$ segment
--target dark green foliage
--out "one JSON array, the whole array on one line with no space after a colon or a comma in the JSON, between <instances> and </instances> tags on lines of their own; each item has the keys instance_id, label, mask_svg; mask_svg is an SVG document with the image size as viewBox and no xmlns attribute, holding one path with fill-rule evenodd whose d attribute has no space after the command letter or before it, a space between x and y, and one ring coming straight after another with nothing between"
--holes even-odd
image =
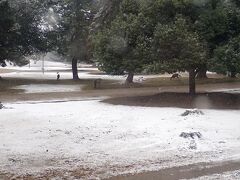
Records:
<instances>
[{"instance_id":1,"label":"dark green foliage","mask_svg":"<svg viewBox=\"0 0 240 180\"><path fill-rule=\"evenodd\" d=\"M226 74L227 74L231 77L236 77L236 73L240 73L240 36L237 36L229 41L226 45L220 46L214 51L213 66L213 70L214 70L219 73Z\"/></svg>"},{"instance_id":2,"label":"dark green foliage","mask_svg":"<svg viewBox=\"0 0 240 180\"><path fill-rule=\"evenodd\" d=\"M236 36L240 33L240 9L236 7L236 5L230 1L218 0L220 1L212 0L208 0L204 7L203 8L195 25L196 25L196 31L198 32L202 39L206 41L208 46L209 52L208 58L212 58L213 57L214 49L215 49L219 46L221 46L228 42L230 39Z\"/></svg>"},{"instance_id":3,"label":"dark green foliage","mask_svg":"<svg viewBox=\"0 0 240 180\"><path fill-rule=\"evenodd\" d=\"M77 64L80 60L81 61L89 62L91 54L90 50L91 50L89 33L91 29L90 26L93 20L94 16L94 8L91 7L95 1L91 0L71 0L73 1L65 0L59 0L54 3L51 6L53 10L58 16L58 22L57 26L51 34L50 38L54 45L56 51L67 59L72 62L73 79L77 80L79 79L78 75Z\"/></svg>"},{"instance_id":4,"label":"dark green foliage","mask_svg":"<svg viewBox=\"0 0 240 180\"><path fill-rule=\"evenodd\" d=\"M185 19L180 16L173 22L165 25L159 24L156 28L154 37L154 41L153 45L155 57L157 58L156 61L159 60L162 62L163 69L169 73L179 71L188 71L191 69L196 69L200 66L205 62L205 50L203 46L197 33L191 31L188 26Z\"/></svg>"},{"instance_id":5,"label":"dark green foliage","mask_svg":"<svg viewBox=\"0 0 240 180\"><path fill-rule=\"evenodd\" d=\"M162 71L166 72L171 73L178 71L185 71L189 72L189 94L195 94L195 78L200 68L205 62L205 49L201 42L199 37L197 33L191 31L187 24L185 19L178 15L173 23L165 24L166 25L160 24L158 25L154 34L153 48L153 52L156 58L155 62L158 61Z\"/></svg>"},{"instance_id":6,"label":"dark green foliage","mask_svg":"<svg viewBox=\"0 0 240 180\"><path fill-rule=\"evenodd\" d=\"M87 55L86 45L88 37L89 29L90 24L93 17L90 11L91 2L93 1L89 0L85 0L81 1L81 2L77 0L69 1L59 0L55 6L53 6L55 13L60 14L58 27L55 32L56 34L56 47L58 52L63 55L68 56L71 58L74 57L83 61L84 61Z\"/></svg>"},{"instance_id":7,"label":"dark green foliage","mask_svg":"<svg viewBox=\"0 0 240 180\"><path fill-rule=\"evenodd\" d=\"M110 26L112 21L114 20L119 13L120 9L120 5L122 1L123 0L99 0L98 3L93 3L93 4L95 15L93 19L93 21L90 27L91 29L91 33L95 33L98 31Z\"/></svg>"},{"instance_id":8,"label":"dark green foliage","mask_svg":"<svg viewBox=\"0 0 240 180\"><path fill-rule=\"evenodd\" d=\"M24 1L6 1L0 1L0 63L3 67L6 60L18 65L26 64L27 62L25 59L25 57L34 53L44 52L50 49L50 44L47 39L47 31L41 28L42 20L43 15L46 9L42 5L40 1L34 1L28 3Z\"/></svg>"},{"instance_id":9,"label":"dark green foliage","mask_svg":"<svg viewBox=\"0 0 240 180\"><path fill-rule=\"evenodd\" d=\"M13 42L12 42L15 38L14 39L15 32L14 27L15 23L14 19L14 15L11 9L10 8L9 3L6 1L2 1L4 2L0 2L0 64L1 66L5 66L5 62L4 60L8 59L10 55L10 52L14 52Z\"/></svg>"},{"instance_id":10,"label":"dark green foliage","mask_svg":"<svg viewBox=\"0 0 240 180\"><path fill-rule=\"evenodd\" d=\"M100 69L110 74L123 74L125 72L132 76L134 73L142 71L147 59L143 57L145 57L149 48L149 40L145 34L144 28L141 22L143 18L139 13L140 11L140 7L138 1L134 0L124 0L121 5L120 9L120 13L115 20L111 23L111 27L105 29L97 34L94 39L95 49L95 57L98 65ZM132 82L132 78L126 79L130 82Z\"/></svg>"}]
</instances>

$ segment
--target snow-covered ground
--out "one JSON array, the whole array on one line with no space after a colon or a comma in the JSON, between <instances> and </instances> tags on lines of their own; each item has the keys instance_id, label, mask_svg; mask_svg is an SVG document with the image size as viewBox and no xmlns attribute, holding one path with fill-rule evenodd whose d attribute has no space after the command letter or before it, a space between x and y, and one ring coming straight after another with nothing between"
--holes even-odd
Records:
<instances>
[{"instance_id":1,"label":"snow-covered ground","mask_svg":"<svg viewBox=\"0 0 240 180\"><path fill-rule=\"evenodd\" d=\"M240 93L240 88L235 88L233 89L227 88L223 89L220 89L212 91L209 92L221 92L232 93L236 94L234 93Z\"/></svg>"},{"instance_id":2,"label":"snow-covered ground","mask_svg":"<svg viewBox=\"0 0 240 180\"><path fill-rule=\"evenodd\" d=\"M4 78L14 78L33 79L39 79L52 80L56 79L57 75L56 72L45 72L44 74L41 72L30 72L26 71L22 72L17 71L17 72L6 73L2 73L1 76ZM127 77L123 75L115 76L117 75L105 75L91 74L91 73L86 71L86 68L79 68L80 72L78 74L81 79L103 79L110 80L125 81ZM141 82L149 78L153 78L169 76L170 75L137 75L134 77L134 81L137 82ZM68 72L60 72L60 79L72 79L72 72L70 71ZM84 69L84 71L82 71L80 70ZM87 69L90 71L91 71L91 69Z\"/></svg>"},{"instance_id":3,"label":"snow-covered ground","mask_svg":"<svg viewBox=\"0 0 240 180\"><path fill-rule=\"evenodd\" d=\"M56 92L71 92L80 91L82 89L83 85L77 85L79 84L74 85L70 85L52 84L31 84L27 85L23 85L17 86L11 89L17 89L24 90L24 93L39 93Z\"/></svg>"},{"instance_id":4,"label":"snow-covered ground","mask_svg":"<svg viewBox=\"0 0 240 180\"><path fill-rule=\"evenodd\" d=\"M44 68L47 72L47 70L53 70L57 69L62 70L67 69L71 69L71 65L67 63L52 61L38 61L30 60L30 66L29 64L24 66L18 67L20 66L14 66L14 65L7 62L6 61L7 66L5 67L4 68L7 69L17 70L22 71L42 71L42 68L44 64ZM1 66L0 69L3 69Z\"/></svg>"},{"instance_id":5,"label":"snow-covered ground","mask_svg":"<svg viewBox=\"0 0 240 180\"><path fill-rule=\"evenodd\" d=\"M115 106L102 103L97 100L85 100L81 101L58 102L54 101L44 102L29 102L10 104L5 104L6 108L0 110L0 172L17 173L17 174L42 172L49 169L75 170L80 169L85 170L86 178L100 178L127 173L135 173L144 171L157 170L161 168L190 164L191 163L240 159L240 110L204 110L204 115L198 115L180 116L186 109L174 108L159 108L143 107ZM45 79L56 79L56 71L60 71L61 79L72 79L71 65L58 62L45 61L45 74L42 73L42 61L31 62L30 66L19 67L9 66L10 72L0 70L0 75L4 78ZM23 89L25 93L66 92L81 91L82 85L67 85L31 84L14 87L16 89ZM88 65L81 65L79 76L83 79L103 79L116 80L118 84L125 80L127 76L111 76L102 74L96 75L91 73L98 70ZM148 78L169 77L166 73L165 75L135 76L135 81L141 82ZM179 136L182 132L189 133L201 133L202 137L184 138ZM239 171L225 173L222 177L231 178L239 177ZM221 89L221 91L232 93L239 92L239 89ZM202 178L208 179L220 177L218 174Z\"/></svg>"},{"instance_id":6,"label":"snow-covered ground","mask_svg":"<svg viewBox=\"0 0 240 180\"><path fill-rule=\"evenodd\" d=\"M54 102L46 103L26 103L5 104L6 108L0 111L0 135L1 139L0 148L0 171L18 173L18 174L39 172L49 169L87 169L86 178L101 178L124 173L134 173L149 170L157 170L161 168L200 162L218 161L236 159L240 159L240 111L234 110L218 111L220 110L203 110L204 115L196 115L180 116L186 109L174 108L161 108L141 107L115 106L102 103L97 100L88 100L84 101L66 102L58 103ZM179 136L183 132L200 132L203 137L184 138Z\"/></svg>"},{"instance_id":7,"label":"snow-covered ground","mask_svg":"<svg viewBox=\"0 0 240 180\"><path fill-rule=\"evenodd\" d=\"M59 71L63 71L64 69L64 72L60 72L61 79L72 79L71 65L66 63L61 62L47 61L44 62L44 74L42 71L42 61L37 61L35 62L31 60L30 66L28 65L21 67L15 66L8 64L8 66L3 68L4 67L0 67L0 72L2 77L5 78L14 78L35 79L56 79L56 72ZM95 68L88 64L79 64L79 77L82 79L96 79L100 78L101 79L114 80L121 81L125 81L126 77L126 75L122 75L118 76L114 75L98 74L91 74L91 72L98 72L98 68ZM158 75L135 75L134 77L134 81L137 82L141 82L145 80L146 79L160 77L164 77L169 78L169 74L162 74ZM5 69L11 70L11 72L5 73L1 73L1 69Z\"/></svg>"},{"instance_id":8,"label":"snow-covered ground","mask_svg":"<svg viewBox=\"0 0 240 180\"><path fill-rule=\"evenodd\" d=\"M5 78L15 78L32 79L39 79L52 80L56 79L57 75L56 72L45 72L44 74L41 72L28 72L24 71L26 72L14 72L1 74L2 77ZM119 76L101 75L95 75L88 73L90 72L83 71L78 73L80 78L83 79L94 79L98 78L105 79L122 80L127 79L123 76ZM60 72L60 79L72 79L72 72L70 71L68 72ZM81 68L80 69L81 71Z\"/></svg>"}]
</instances>

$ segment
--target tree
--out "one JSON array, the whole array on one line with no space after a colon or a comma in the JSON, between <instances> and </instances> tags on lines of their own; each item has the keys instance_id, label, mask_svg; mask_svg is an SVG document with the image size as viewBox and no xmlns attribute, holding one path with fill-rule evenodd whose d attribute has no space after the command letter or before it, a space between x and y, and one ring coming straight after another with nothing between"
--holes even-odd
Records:
<instances>
[{"instance_id":1,"label":"tree","mask_svg":"<svg viewBox=\"0 0 240 180\"><path fill-rule=\"evenodd\" d=\"M155 61L161 66L160 70L170 73L178 71L187 71L189 74L189 94L194 95L196 91L195 86L195 78L200 68L205 62L205 50L203 45L202 45L198 34L190 30L187 24L185 19L178 15L173 23L165 24L159 24L156 28L154 35L153 46L153 53L156 58Z\"/></svg>"},{"instance_id":2,"label":"tree","mask_svg":"<svg viewBox=\"0 0 240 180\"><path fill-rule=\"evenodd\" d=\"M151 1L146 1L144 5L142 7L142 11L147 20L147 22L144 22L147 27L148 25L149 32L154 32L154 30L158 23L166 24L166 23L174 21L174 17L175 18L177 14L181 14L188 22L192 24L191 29L195 31L197 31L195 27L195 23L199 21L199 17L201 13L205 13L204 10L208 0L200 1L197 2L193 0L187 0L183 1L175 0L164 0L160 1L150 0ZM198 73L198 77L206 77L206 75L207 67L205 63L200 69ZM200 39L204 41L203 37Z\"/></svg>"},{"instance_id":3,"label":"tree","mask_svg":"<svg viewBox=\"0 0 240 180\"><path fill-rule=\"evenodd\" d=\"M14 51L13 49L12 40L14 40L14 33L15 35L14 29L14 25L15 23L14 18L14 14L11 9L8 2L6 1L2 1L4 2L0 2L0 65L2 66L6 66L5 60L10 58L10 53L8 52L12 52Z\"/></svg>"},{"instance_id":4,"label":"tree","mask_svg":"<svg viewBox=\"0 0 240 180\"><path fill-rule=\"evenodd\" d=\"M240 24L240 16L239 9L233 1L215 0L208 0L203 5L200 12L199 17L195 23L195 28L198 33L203 40L207 42L208 52L207 58L209 62L203 66L200 70L199 78L206 77L206 72L209 67L212 71L215 69L210 66L214 63L210 61L213 59L215 49L221 46L229 41L233 37L239 34Z\"/></svg>"},{"instance_id":5,"label":"tree","mask_svg":"<svg viewBox=\"0 0 240 180\"><path fill-rule=\"evenodd\" d=\"M187 27L193 31L195 31L194 24L197 20L201 11L203 4L190 0L185 1L171 0L167 0L157 1L153 0L147 1L126 1L126 0L121 3L120 12L119 14L123 16L122 21L126 24L119 23L116 29L120 30L129 36L133 35L135 44L135 45L131 47L137 48L134 50L142 50L141 56L132 56L133 59L136 58L138 59L137 63L130 63L133 65L140 71L145 67L150 65L148 63L159 64L151 61L155 58L150 54L149 47L151 46L151 42L153 38L155 29L158 24L166 24L170 22L173 22L177 14L181 14L192 27ZM129 33L127 28L123 28L129 26L129 24L137 24L134 29L138 29L133 33ZM112 37L113 34L117 34L117 32L113 33L109 32L98 37ZM130 14L136 14L135 23L126 20L131 18ZM119 64L121 71L128 69ZM109 45L109 41L99 41L99 42L104 42ZM102 51L102 57L104 57L104 50L100 48ZM115 59L115 64L123 60L117 60ZM134 6L134 2L138 8L130 8ZM100 43L99 47L100 45L103 49L104 46ZM123 40L128 42L128 38ZM110 60L106 60L106 65ZM125 13L121 10L125 9ZM127 65L131 68L130 64ZM123 9L125 3L126 6ZM140 45L141 48L137 47ZM111 59L110 56L107 58ZM204 66L204 64L201 65Z\"/></svg>"},{"instance_id":6,"label":"tree","mask_svg":"<svg viewBox=\"0 0 240 180\"><path fill-rule=\"evenodd\" d=\"M144 24L141 23L142 16L139 15L139 10L140 6L136 0L124 0L121 4L120 9L120 13L116 18L111 24L111 26L104 29L95 36L94 41L94 45L95 57L97 62L100 69L110 74L123 74L126 72L128 76L125 83L132 83L133 79L134 73L139 72L143 69L146 60L144 57L148 48L148 40L144 34Z\"/></svg>"},{"instance_id":7,"label":"tree","mask_svg":"<svg viewBox=\"0 0 240 180\"><path fill-rule=\"evenodd\" d=\"M45 9L39 1L34 1L30 2L24 1L6 0L8 1L1 1L0 4L0 64L5 67L5 60L10 61L15 64L20 65L28 63L25 58L25 57L34 53L42 52L46 51L50 48L50 44L48 43L47 36L48 31L42 28L42 19Z\"/></svg>"},{"instance_id":8,"label":"tree","mask_svg":"<svg viewBox=\"0 0 240 180\"><path fill-rule=\"evenodd\" d=\"M233 78L236 78L236 74L239 73L240 73L240 36L239 36L230 40L226 45L220 46L216 49L214 50L213 67L214 70L219 73L228 74Z\"/></svg>"},{"instance_id":9,"label":"tree","mask_svg":"<svg viewBox=\"0 0 240 180\"><path fill-rule=\"evenodd\" d=\"M92 33L97 32L97 31L107 27L110 26L111 23L116 17L119 13L120 7L121 2L122 4L122 0L99 0L99 2L98 4L94 6L95 13L91 26L91 31Z\"/></svg>"},{"instance_id":10,"label":"tree","mask_svg":"<svg viewBox=\"0 0 240 180\"><path fill-rule=\"evenodd\" d=\"M91 10L91 6L93 2L92 0L84 0L80 1L76 0L70 1L58 0L52 7L57 15L58 13L59 20L58 27L55 31L55 35L51 41L56 41L56 48L57 52L64 56L69 58L72 63L72 71L74 81L79 79L78 75L78 71L77 64L79 60L84 61L89 61L89 51L88 47L89 41L89 35L90 25L92 21L93 17L93 13Z\"/></svg>"}]
</instances>

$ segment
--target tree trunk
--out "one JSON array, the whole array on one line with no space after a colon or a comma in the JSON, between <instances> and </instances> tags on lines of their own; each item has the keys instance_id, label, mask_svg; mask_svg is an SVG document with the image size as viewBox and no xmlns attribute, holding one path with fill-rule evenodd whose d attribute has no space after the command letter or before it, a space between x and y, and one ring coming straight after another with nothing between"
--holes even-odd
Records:
<instances>
[{"instance_id":1,"label":"tree trunk","mask_svg":"<svg viewBox=\"0 0 240 180\"><path fill-rule=\"evenodd\" d=\"M190 70L189 73L189 94L191 95L195 95L196 93L196 84L195 80L196 74L194 70Z\"/></svg>"},{"instance_id":2,"label":"tree trunk","mask_svg":"<svg viewBox=\"0 0 240 180\"><path fill-rule=\"evenodd\" d=\"M232 78L236 78L237 73L235 72L237 71L231 71L231 73L230 77Z\"/></svg>"},{"instance_id":3,"label":"tree trunk","mask_svg":"<svg viewBox=\"0 0 240 180\"><path fill-rule=\"evenodd\" d=\"M126 83L133 83L133 81L134 73L130 72L129 71L128 76L126 80Z\"/></svg>"},{"instance_id":4,"label":"tree trunk","mask_svg":"<svg viewBox=\"0 0 240 180\"><path fill-rule=\"evenodd\" d=\"M77 61L78 63L77 58L73 57L72 60L72 68L73 80L79 80L78 73L77 63Z\"/></svg>"},{"instance_id":5,"label":"tree trunk","mask_svg":"<svg viewBox=\"0 0 240 180\"><path fill-rule=\"evenodd\" d=\"M204 67L200 68L199 72L197 73L197 77L196 78L200 79L204 79L208 78L207 75L207 67L206 66L202 66Z\"/></svg>"}]
</instances>

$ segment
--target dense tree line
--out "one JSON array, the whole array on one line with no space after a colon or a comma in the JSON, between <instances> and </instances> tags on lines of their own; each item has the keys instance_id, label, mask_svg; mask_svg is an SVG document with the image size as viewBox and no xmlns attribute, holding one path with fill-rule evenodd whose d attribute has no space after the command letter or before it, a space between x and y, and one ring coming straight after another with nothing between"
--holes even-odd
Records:
<instances>
[{"instance_id":1,"label":"dense tree line","mask_svg":"<svg viewBox=\"0 0 240 180\"><path fill-rule=\"evenodd\" d=\"M240 5L238 0L145 0L33 0L2 0L0 3L0 63L3 67L7 60L19 65L26 63L25 57L32 54L53 51L57 52L72 62L73 79L79 79L78 75L77 64L80 61L95 61L99 68L109 74L128 74L126 81L128 83L132 83L134 74L144 71L155 73L186 71L189 73L189 82L190 86L189 90L191 94L195 94L195 77L204 78L207 70L213 71L235 77L240 71L239 47L240 31Z\"/></svg>"},{"instance_id":2,"label":"dense tree line","mask_svg":"<svg viewBox=\"0 0 240 180\"><path fill-rule=\"evenodd\" d=\"M221 73L228 73L231 77L235 77L240 71L239 67L240 63L239 54L239 31L240 15L239 2L232 0L208 0L200 1L188 0L184 1L176 0L150 0L146 1L132 0L123 0L119 5L120 7L117 16L111 21L111 25L96 34L94 41L95 53L95 58L100 68L110 74L119 74L128 73L127 83L132 82L134 73L140 72L146 69L157 72L167 72L171 73L179 71L187 71L189 74L189 93L195 94L195 79L197 76L202 77L206 77L206 71L210 70Z\"/></svg>"}]
</instances>

